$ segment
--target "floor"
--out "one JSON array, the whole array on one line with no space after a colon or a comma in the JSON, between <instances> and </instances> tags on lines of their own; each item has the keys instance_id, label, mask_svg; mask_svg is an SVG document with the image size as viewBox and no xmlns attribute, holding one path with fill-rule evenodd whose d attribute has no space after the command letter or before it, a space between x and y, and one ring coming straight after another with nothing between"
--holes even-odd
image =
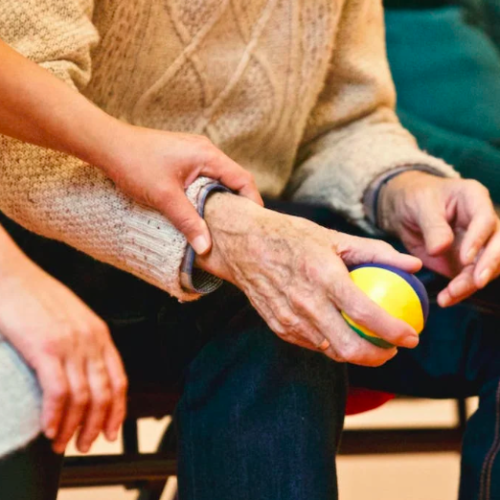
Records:
<instances>
[{"instance_id":1,"label":"floor","mask_svg":"<svg viewBox=\"0 0 500 500\"><path fill-rule=\"evenodd\" d=\"M338 464L341 500L456 500L459 469L459 456L452 453L429 454L339 457ZM390 427L414 425L438 426L452 424L455 420L454 404L450 401L414 401L396 400L379 409L361 415L348 418L347 427ZM134 500L137 493L118 487L62 490L57 500ZM146 419L140 422L141 451L153 451L163 430L169 422ZM100 439L93 447L91 453L120 453L120 444L111 445ZM169 482L161 500L171 500L175 489L175 479ZM469 410L473 411L476 401L469 401ZM76 454L72 446L69 454Z\"/></svg>"}]
</instances>

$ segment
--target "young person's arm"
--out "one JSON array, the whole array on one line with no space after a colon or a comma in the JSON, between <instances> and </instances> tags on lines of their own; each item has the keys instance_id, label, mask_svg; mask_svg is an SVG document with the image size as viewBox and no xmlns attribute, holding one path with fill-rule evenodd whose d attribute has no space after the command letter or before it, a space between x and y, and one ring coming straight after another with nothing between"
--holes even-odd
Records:
<instances>
[{"instance_id":1,"label":"young person's arm","mask_svg":"<svg viewBox=\"0 0 500 500\"><path fill-rule=\"evenodd\" d=\"M99 168L118 185L120 189L135 200L159 211L184 234L197 253L206 253L211 247L210 235L205 223L185 195L185 189L198 177L205 176L219 181L229 188L260 203L260 197L251 175L216 148L204 137L158 131L127 125L108 115L75 90L38 65L22 56L0 39L0 94L2 98L0 108L0 133L27 142L74 156Z\"/></svg>"}]
</instances>

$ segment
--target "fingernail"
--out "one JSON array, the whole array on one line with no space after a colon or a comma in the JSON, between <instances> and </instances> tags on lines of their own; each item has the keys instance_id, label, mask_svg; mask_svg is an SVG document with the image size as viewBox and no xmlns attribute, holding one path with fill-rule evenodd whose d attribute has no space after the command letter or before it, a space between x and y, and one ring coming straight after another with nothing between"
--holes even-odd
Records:
<instances>
[{"instance_id":1,"label":"fingernail","mask_svg":"<svg viewBox=\"0 0 500 500\"><path fill-rule=\"evenodd\" d=\"M116 440L118 436L118 432L116 431L111 431L109 435L109 440L112 441L116 441Z\"/></svg>"},{"instance_id":2,"label":"fingernail","mask_svg":"<svg viewBox=\"0 0 500 500\"><path fill-rule=\"evenodd\" d=\"M448 307L446 306L450 303L449 298L441 297L443 296L438 296L437 301L438 301L438 305L443 308Z\"/></svg>"},{"instance_id":3,"label":"fingernail","mask_svg":"<svg viewBox=\"0 0 500 500\"><path fill-rule=\"evenodd\" d=\"M468 252L466 256L466 260L468 264L472 263L474 260L477 254L477 249L474 247L468 251Z\"/></svg>"},{"instance_id":4,"label":"fingernail","mask_svg":"<svg viewBox=\"0 0 500 500\"><path fill-rule=\"evenodd\" d=\"M480 287L482 287L486 286L489 282L491 278L491 270L489 269L485 269L487 270L482 271L479 277L479 283Z\"/></svg>"},{"instance_id":5,"label":"fingernail","mask_svg":"<svg viewBox=\"0 0 500 500\"><path fill-rule=\"evenodd\" d=\"M90 445L88 444L82 444L80 448L80 451L83 453L87 453L89 451L90 447Z\"/></svg>"},{"instance_id":6,"label":"fingernail","mask_svg":"<svg viewBox=\"0 0 500 500\"><path fill-rule=\"evenodd\" d=\"M417 346L419 342L419 337L416 335L409 335L404 338L402 342L402 346L408 348L413 348Z\"/></svg>"},{"instance_id":7,"label":"fingernail","mask_svg":"<svg viewBox=\"0 0 500 500\"><path fill-rule=\"evenodd\" d=\"M191 244L195 252L199 255L206 253L209 247L209 243L206 237L202 235L195 237Z\"/></svg>"}]
</instances>

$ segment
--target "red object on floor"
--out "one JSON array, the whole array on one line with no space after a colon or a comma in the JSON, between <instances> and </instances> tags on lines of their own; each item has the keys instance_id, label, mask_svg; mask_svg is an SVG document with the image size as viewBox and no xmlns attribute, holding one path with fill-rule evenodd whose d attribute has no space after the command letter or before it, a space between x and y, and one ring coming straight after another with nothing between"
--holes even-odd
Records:
<instances>
[{"instance_id":1,"label":"red object on floor","mask_svg":"<svg viewBox=\"0 0 500 500\"><path fill-rule=\"evenodd\" d=\"M346 407L346 415L353 415L365 412L379 407L395 397L393 394L361 388L351 387L349 389Z\"/></svg>"}]
</instances>

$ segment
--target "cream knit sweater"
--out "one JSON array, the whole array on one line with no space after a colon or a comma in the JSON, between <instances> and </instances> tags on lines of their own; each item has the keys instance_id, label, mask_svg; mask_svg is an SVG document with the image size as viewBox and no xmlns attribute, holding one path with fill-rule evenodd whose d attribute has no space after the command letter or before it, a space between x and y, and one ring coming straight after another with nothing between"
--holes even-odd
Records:
<instances>
[{"instance_id":1,"label":"cream knit sweater","mask_svg":"<svg viewBox=\"0 0 500 500\"><path fill-rule=\"evenodd\" d=\"M379 0L0 0L0 37L22 53L60 77L112 115L130 123L166 130L205 134L228 155L254 173L262 194L327 203L361 225L365 221L361 197L368 185L383 172L405 165L425 164L446 175L455 175L450 167L418 150L414 139L399 124L394 113L394 91L385 56L382 8ZM147 280L183 300L197 298L180 287L179 270L186 248L186 241L162 216L127 199L96 168L68 156L0 137L0 209L27 228L51 238L59 239L89 254ZM200 179L189 188L189 198L196 204L199 191L208 180ZM10 436L1 417L0 448L3 434ZM0 384L5 382L4 368L0 366Z\"/></svg>"}]
</instances>

